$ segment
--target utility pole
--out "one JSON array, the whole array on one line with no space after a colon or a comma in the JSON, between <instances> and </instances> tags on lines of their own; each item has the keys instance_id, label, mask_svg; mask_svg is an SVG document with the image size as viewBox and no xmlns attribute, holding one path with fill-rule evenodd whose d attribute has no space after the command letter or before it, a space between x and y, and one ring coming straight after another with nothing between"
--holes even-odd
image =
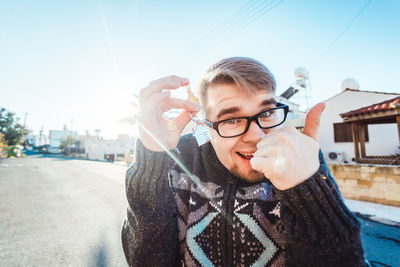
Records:
<instances>
[{"instance_id":1,"label":"utility pole","mask_svg":"<svg viewBox=\"0 0 400 267\"><path fill-rule=\"evenodd\" d=\"M43 135L43 126L41 126L40 134L39 139L39 146L42 146L42 141L43 137L44 137L45 140L44 145L46 142L45 136L43 136Z\"/></svg>"},{"instance_id":2,"label":"utility pole","mask_svg":"<svg viewBox=\"0 0 400 267\"><path fill-rule=\"evenodd\" d=\"M28 113L26 111L24 119L23 127L25 130L26 124L26 122Z\"/></svg>"},{"instance_id":3,"label":"utility pole","mask_svg":"<svg viewBox=\"0 0 400 267\"><path fill-rule=\"evenodd\" d=\"M41 143L41 142L43 131L43 126L42 126L40 131L39 134L40 132L39 138L39 142L38 142L40 147Z\"/></svg>"},{"instance_id":4,"label":"utility pole","mask_svg":"<svg viewBox=\"0 0 400 267\"><path fill-rule=\"evenodd\" d=\"M95 129L96 134L96 138L99 139L99 133L102 131L99 129Z\"/></svg>"}]
</instances>

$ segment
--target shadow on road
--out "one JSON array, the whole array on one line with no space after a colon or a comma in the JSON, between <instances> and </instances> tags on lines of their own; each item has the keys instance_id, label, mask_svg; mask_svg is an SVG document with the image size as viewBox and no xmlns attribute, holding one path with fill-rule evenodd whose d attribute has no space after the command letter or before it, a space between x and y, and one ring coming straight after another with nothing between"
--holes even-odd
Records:
<instances>
[{"instance_id":1,"label":"shadow on road","mask_svg":"<svg viewBox=\"0 0 400 267\"><path fill-rule=\"evenodd\" d=\"M371 267L380 267L382 266L387 267L391 267L391 265L388 265L381 262L375 261L369 261L369 262L371 265Z\"/></svg>"},{"instance_id":2,"label":"shadow on road","mask_svg":"<svg viewBox=\"0 0 400 267\"><path fill-rule=\"evenodd\" d=\"M81 159L69 157L62 154L46 154L34 152L28 151L24 152L24 154L29 157L29 156L33 156L39 158L48 158L56 160L87 160L85 159Z\"/></svg>"},{"instance_id":3,"label":"shadow on road","mask_svg":"<svg viewBox=\"0 0 400 267\"><path fill-rule=\"evenodd\" d=\"M57 161L61 161L78 160L89 161L106 162L106 163L109 161L94 160L82 158L77 158L66 156L62 154L45 154L36 152L28 151L24 151L24 154L29 157L30 156L34 156L38 158L48 158Z\"/></svg>"},{"instance_id":4,"label":"shadow on road","mask_svg":"<svg viewBox=\"0 0 400 267\"><path fill-rule=\"evenodd\" d=\"M122 251L122 244L118 234L118 238L114 235L117 233L113 231L113 234L111 235L109 240L105 238L106 236L104 231L102 235L98 240L97 244L94 245L90 251L89 255L89 259L88 266L105 267L112 266L121 267L125 267L127 266L124 255ZM120 233L121 226L118 224L118 228L114 229L119 231L117 232Z\"/></svg>"},{"instance_id":5,"label":"shadow on road","mask_svg":"<svg viewBox=\"0 0 400 267\"><path fill-rule=\"evenodd\" d=\"M95 264L95 266L100 267L107 267L107 248L105 244L107 243L103 242L93 251L93 257Z\"/></svg>"}]
</instances>

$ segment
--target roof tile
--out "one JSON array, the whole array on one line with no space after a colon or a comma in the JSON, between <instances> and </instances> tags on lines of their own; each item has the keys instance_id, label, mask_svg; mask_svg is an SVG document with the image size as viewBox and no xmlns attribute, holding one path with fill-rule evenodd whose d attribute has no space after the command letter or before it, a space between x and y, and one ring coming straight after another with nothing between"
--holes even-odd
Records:
<instances>
[{"instance_id":1,"label":"roof tile","mask_svg":"<svg viewBox=\"0 0 400 267\"><path fill-rule=\"evenodd\" d=\"M344 113L343 113L339 115L343 118L369 114L381 112L390 110L391 109L398 108L400 105L400 97L398 97L378 103L374 104Z\"/></svg>"}]
</instances>

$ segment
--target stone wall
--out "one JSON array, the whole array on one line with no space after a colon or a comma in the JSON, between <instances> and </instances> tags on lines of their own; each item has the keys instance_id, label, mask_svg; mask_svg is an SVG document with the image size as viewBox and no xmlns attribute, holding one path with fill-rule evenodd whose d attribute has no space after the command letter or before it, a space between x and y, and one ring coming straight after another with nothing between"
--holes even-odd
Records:
<instances>
[{"instance_id":1,"label":"stone wall","mask_svg":"<svg viewBox=\"0 0 400 267\"><path fill-rule=\"evenodd\" d=\"M373 165L359 164L328 164L333 175L334 175L342 193L345 198L353 199L372 202L389 205L398 206L400 207L400 166Z\"/></svg>"}]
</instances>

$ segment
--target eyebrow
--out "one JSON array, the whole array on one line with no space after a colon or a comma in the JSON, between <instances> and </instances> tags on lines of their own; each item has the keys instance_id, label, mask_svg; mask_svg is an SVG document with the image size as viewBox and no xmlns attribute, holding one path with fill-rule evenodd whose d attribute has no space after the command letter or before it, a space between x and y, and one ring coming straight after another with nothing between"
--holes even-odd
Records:
<instances>
[{"instance_id":1,"label":"eyebrow","mask_svg":"<svg viewBox=\"0 0 400 267\"><path fill-rule=\"evenodd\" d=\"M223 109L218 112L217 116L217 120L218 120L224 115L237 112L241 110L240 109L239 107L231 107L229 108ZM273 98L269 98L271 99L267 99L261 102L260 105L261 106L275 105L276 104L276 100Z\"/></svg>"}]
</instances>

